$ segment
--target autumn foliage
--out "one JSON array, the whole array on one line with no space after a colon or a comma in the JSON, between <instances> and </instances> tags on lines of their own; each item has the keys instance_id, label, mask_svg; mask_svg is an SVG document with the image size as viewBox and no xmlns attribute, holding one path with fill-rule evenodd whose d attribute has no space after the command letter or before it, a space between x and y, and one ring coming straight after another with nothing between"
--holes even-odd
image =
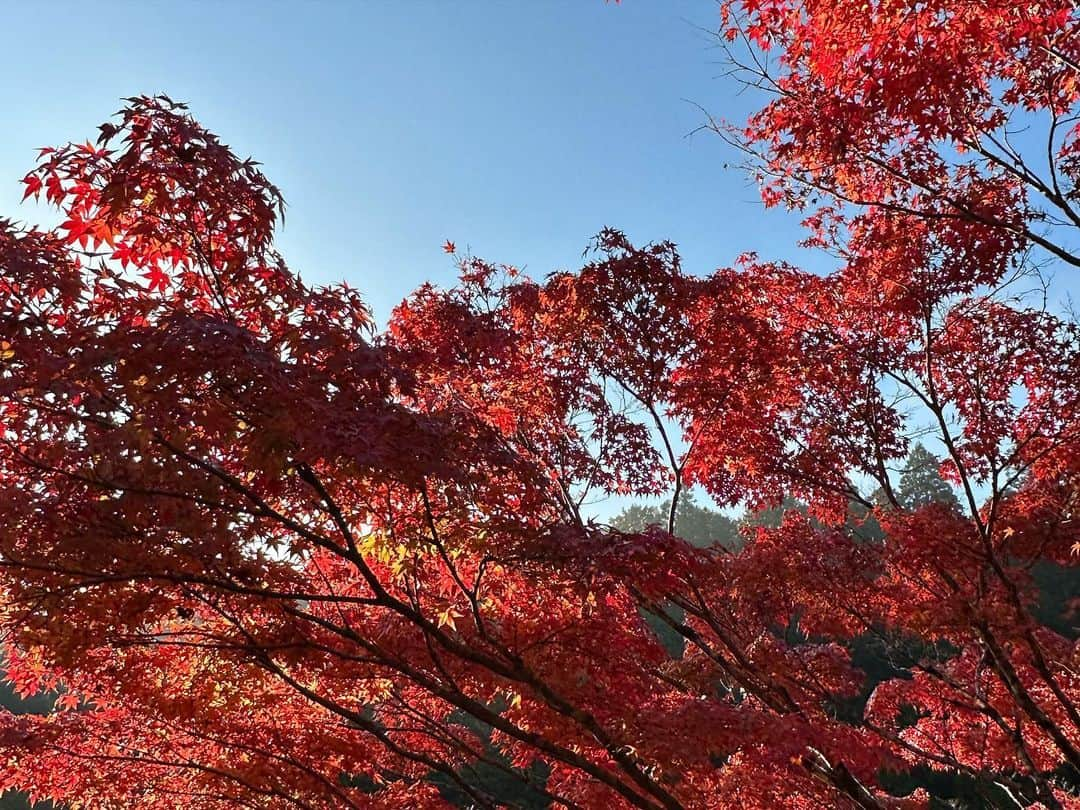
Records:
<instances>
[{"instance_id":1,"label":"autumn foliage","mask_svg":"<svg viewBox=\"0 0 1080 810\"><path fill-rule=\"evenodd\" d=\"M899 791L896 775L925 773L961 780L993 807L1080 807L1080 654L1075 635L1043 616L1035 571L1080 562L1080 330L1052 299L1028 294L1050 268L1075 276L1080 218L1080 22L1072 3L729 0L719 35L772 100L744 127L716 127L748 153L767 202L804 211L811 245L834 251L838 269L822 276L750 255L705 277L685 273L673 244L634 245L615 229L601 232L584 267L535 280L446 246L461 270L455 288L420 287L379 332L355 289L306 285L272 247L283 199L254 162L240 159L168 97L133 97L94 142L44 150L24 186L64 215L56 230L0 229L0 587L7 673L23 694L59 689L55 713L2 717L0 785L85 808L392 808L515 805L481 770L555 808L925 808L932 799L922 782ZM694 546L673 535L677 498L695 484L723 506L771 507L792 496L809 504L774 527L748 528L742 550ZM897 498L895 473L917 433L939 450L958 501L912 504ZM670 521L639 532L618 531L589 518L587 502L608 494L673 497ZM870 639L897 666L873 684L851 652ZM681 656L659 643L657 620L685 641Z\"/></svg>"}]
</instances>

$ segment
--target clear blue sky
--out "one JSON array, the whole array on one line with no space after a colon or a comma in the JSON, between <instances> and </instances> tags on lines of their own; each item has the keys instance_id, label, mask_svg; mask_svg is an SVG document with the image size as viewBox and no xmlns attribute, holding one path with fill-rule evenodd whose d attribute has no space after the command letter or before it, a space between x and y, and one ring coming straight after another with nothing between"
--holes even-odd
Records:
<instances>
[{"instance_id":1,"label":"clear blue sky","mask_svg":"<svg viewBox=\"0 0 1080 810\"><path fill-rule=\"evenodd\" d=\"M310 281L347 280L364 292L381 322L394 304L424 279L450 283L454 270L439 246L448 238L486 258L524 266L535 276L577 263L589 238L605 225L619 226L639 241L669 238L680 244L689 271L705 272L752 248L769 257L799 257L792 247L800 234L785 213L763 211L753 186L739 170L723 166L737 157L713 134L687 135L704 120L694 101L719 116L740 120L761 101L720 75L719 54L701 28L715 27L718 12L713 0L514 2L134 2L7 4L0 33L0 101L7 123L0 149L0 214L49 223L50 215L19 204L18 178L31 166L36 147L90 136L128 94L163 92L190 103L194 114L240 153L261 160L290 203L279 245L291 265Z\"/></svg>"}]
</instances>

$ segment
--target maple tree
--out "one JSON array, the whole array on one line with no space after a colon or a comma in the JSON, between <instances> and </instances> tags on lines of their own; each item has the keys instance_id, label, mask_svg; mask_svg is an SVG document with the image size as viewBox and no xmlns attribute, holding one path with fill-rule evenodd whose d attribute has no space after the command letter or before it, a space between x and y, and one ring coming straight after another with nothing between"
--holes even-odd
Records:
<instances>
[{"instance_id":1,"label":"maple tree","mask_svg":"<svg viewBox=\"0 0 1080 810\"><path fill-rule=\"evenodd\" d=\"M734 137L757 158L767 202L805 209L812 244L835 250L840 268L824 277L750 255L705 277L684 273L673 244L634 245L619 231L603 230L583 268L537 280L443 245L459 264L460 282L449 290L426 284L404 300L380 332L355 289L306 285L272 248L283 199L254 162L240 159L168 97L134 97L93 142L44 150L24 186L63 212L56 230L0 226L0 587L7 676L23 694L60 690L54 713L2 717L0 786L86 807L413 807L514 805L481 772L528 790L531 801L569 808L928 807L926 786L895 790L895 774L930 772L964 779L988 806L1076 807L1080 767L1080 663L1075 635L1041 617L1036 565L1076 566L1080 453L1080 328L1016 290L1045 260L1080 265L1070 246L1080 170L1076 16L1071 4L742 1L723 4L725 37L745 37L776 99ZM741 544L692 544L675 536L680 501L695 484L722 506L807 505L745 529ZM910 499L897 475L915 434L931 432L945 455L940 471L961 496ZM669 498L658 525L621 531L588 518L589 499L612 494ZM1012 109L1048 120L1048 176L1000 152ZM855 653L872 640L896 666L871 684ZM682 644L662 644L657 621Z\"/></svg>"}]
</instances>

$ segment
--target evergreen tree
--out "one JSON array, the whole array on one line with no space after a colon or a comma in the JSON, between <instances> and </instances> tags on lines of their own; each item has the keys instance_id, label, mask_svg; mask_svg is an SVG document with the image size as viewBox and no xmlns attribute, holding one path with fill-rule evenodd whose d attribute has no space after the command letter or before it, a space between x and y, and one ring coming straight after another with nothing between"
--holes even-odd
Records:
<instances>
[{"instance_id":1,"label":"evergreen tree","mask_svg":"<svg viewBox=\"0 0 1080 810\"><path fill-rule=\"evenodd\" d=\"M926 449L921 443L916 443L910 453L900 476L897 498L904 509L913 510L932 503L940 503L959 509L959 502L953 489L942 477L939 470L941 461Z\"/></svg>"},{"instance_id":2,"label":"evergreen tree","mask_svg":"<svg viewBox=\"0 0 1080 810\"><path fill-rule=\"evenodd\" d=\"M743 544L739 531L739 524L719 511L697 503L692 493L687 492L680 498L676 510L675 535L694 545L702 548L718 544L730 550L737 550ZM670 507L670 500L661 504L653 505L634 504L624 509L611 520L612 527L624 531L639 531L651 525L664 527L667 523Z\"/></svg>"}]
</instances>

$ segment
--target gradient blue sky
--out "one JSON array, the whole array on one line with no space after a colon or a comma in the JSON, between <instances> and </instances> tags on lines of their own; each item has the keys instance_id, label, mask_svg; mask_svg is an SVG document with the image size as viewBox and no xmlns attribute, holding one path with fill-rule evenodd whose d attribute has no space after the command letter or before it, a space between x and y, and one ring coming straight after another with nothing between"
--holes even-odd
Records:
<instances>
[{"instance_id":1,"label":"gradient blue sky","mask_svg":"<svg viewBox=\"0 0 1080 810\"><path fill-rule=\"evenodd\" d=\"M448 238L488 259L517 264L536 276L578 263L588 239L604 225L618 226L640 241L669 238L679 243L689 271L706 272L750 248L770 257L799 257L793 246L799 234L788 215L764 211L748 178L723 164L738 157L708 132L686 137L704 120L694 101L719 116L740 120L761 101L721 75L720 55L702 29L717 25L713 0L632 0L619 6L596 0L533 2L131 2L12 4L6 6L0 33L0 108L8 113L0 154L0 214L49 223L51 214L18 204L18 179L32 165L36 147L86 137L118 107L121 96L162 91L190 103L195 115L240 153L260 159L290 204L279 244L289 263L311 281L347 280L364 292L381 322L401 298L423 280L452 281L454 269L439 247Z\"/></svg>"}]
</instances>

